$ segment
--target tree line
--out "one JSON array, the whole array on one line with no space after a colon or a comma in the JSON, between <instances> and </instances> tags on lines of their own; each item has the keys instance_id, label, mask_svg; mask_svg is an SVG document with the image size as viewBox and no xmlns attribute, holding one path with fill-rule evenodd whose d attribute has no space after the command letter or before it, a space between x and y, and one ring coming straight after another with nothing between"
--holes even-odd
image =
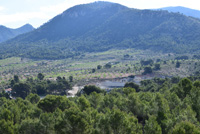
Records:
<instances>
[{"instance_id":1,"label":"tree line","mask_svg":"<svg viewBox=\"0 0 200 134\"><path fill-rule=\"evenodd\" d=\"M10 87L12 88L12 92L8 94L13 97L20 97L24 99L31 93L37 94L37 95L41 96L49 94L58 95L66 95L66 92L71 89L72 89L73 76L71 76L70 75L69 80L67 78L58 76L55 80L44 79L45 76L41 73L39 73L36 79L31 78L33 77L28 78L25 80L20 80L18 76L16 75L14 75L13 79L10 80ZM5 96L9 96L7 94L3 93Z\"/></svg>"},{"instance_id":2,"label":"tree line","mask_svg":"<svg viewBox=\"0 0 200 134\"><path fill-rule=\"evenodd\" d=\"M11 99L4 97L0 97L0 133L13 134L58 134L129 134L136 134L134 133L143 134L184 134L200 134L200 103L199 105L200 97L200 84L199 77L194 77L182 78L175 77L170 79L168 78L164 79L158 78L143 81L140 86L134 83L127 83L124 88L113 89L109 93L95 86L86 86L80 94L73 98L67 98L66 96L48 95L42 100L37 94L30 93L25 98L21 97L16 97L16 99ZM56 80L58 81L63 81L63 78ZM42 81L37 80L36 84Z\"/></svg>"}]
</instances>

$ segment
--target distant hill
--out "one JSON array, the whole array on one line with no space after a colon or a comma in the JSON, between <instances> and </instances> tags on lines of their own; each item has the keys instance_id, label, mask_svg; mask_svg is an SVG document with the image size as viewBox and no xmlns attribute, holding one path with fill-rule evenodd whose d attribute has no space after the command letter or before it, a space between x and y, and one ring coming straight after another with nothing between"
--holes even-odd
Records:
<instances>
[{"instance_id":1,"label":"distant hill","mask_svg":"<svg viewBox=\"0 0 200 134\"><path fill-rule=\"evenodd\" d=\"M176 7L168 7L160 8L160 10L166 10L170 12L179 13L181 13L185 15L193 17L198 18L200 19L200 11L198 10L196 10L184 7L178 6Z\"/></svg>"},{"instance_id":2,"label":"distant hill","mask_svg":"<svg viewBox=\"0 0 200 134\"><path fill-rule=\"evenodd\" d=\"M15 29L8 28L4 26L1 26L0 24L0 42L3 42L7 40L15 37L21 34L29 32L35 29L29 24L27 24L19 28Z\"/></svg>"},{"instance_id":3,"label":"distant hill","mask_svg":"<svg viewBox=\"0 0 200 134\"><path fill-rule=\"evenodd\" d=\"M119 4L106 2L97 2L89 4L78 5L67 10L55 17L39 28L31 32L19 36L6 42L0 44L0 55L2 58L14 56L18 56L30 58L43 59L58 59L72 57L87 52L94 52L105 51L111 49L124 49L128 48L145 49L149 49L156 52L160 51L166 53L170 52L175 53L191 53L200 51L200 20L195 18L186 16L178 13L170 13L166 11L139 10L126 7Z\"/></svg>"}]
</instances>

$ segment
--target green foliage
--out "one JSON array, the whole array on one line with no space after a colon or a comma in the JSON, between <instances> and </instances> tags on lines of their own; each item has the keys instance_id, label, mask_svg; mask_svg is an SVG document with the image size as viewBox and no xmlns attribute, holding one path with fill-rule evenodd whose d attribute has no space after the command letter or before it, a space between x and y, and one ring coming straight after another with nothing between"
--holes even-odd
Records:
<instances>
[{"instance_id":1,"label":"green foliage","mask_svg":"<svg viewBox=\"0 0 200 134\"><path fill-rule=\"evenodd\" d=\"M144 80L140 82L141 84L141 90L146 91L156 92L157 91L163 91L168 90L171 86L172 88L172 84L170 80L166 78L167 79L157 78L152 78L154 79Z\"/></svg>"},{"instance_id":2,"label":"green foliage","mask_svg":"<svg viewBox=\"0 0 200 134\"><path fill-rule=\"evenodd\" d=\"M162 134L162 130L159 124L157 123L156 118L157 117L152 116L147 120L145 121L144 132L144 134Z\"/></svg>"},{"instance_id":3,"label":"green foliage","mask_svg":"<svg viewBox=\"0 0 200 134\"><path fill-rule=\"evenodd\" d=\"M176 68L180 68L181 62L177 61L179 62L176 62Z\"/></svg>"},{"instance_id":4,"label":"green foliage","mask_svg":"<svg viewBox=\"0 0 200 134\"><path fill-rule=\"evenodd\" d=\"M114 89L107 93L96 87L92 86L88 86L85 94L78 97L70 98L63 96L48 95L44 98L40 100L39 96L31 93L24 99L20 98L12 99L7 99L4 97L0 97L0 133L11 134L17 133L22 134L53 134L57 133L62 134L68 133L85 134L143 134L166 134L170 133L179 134L193 134L200 133L200 95L199 80L193 82L187 78L183 78L178 84L172 84L172 80L168 78L164 79L158 78L153 78L155 79L143 81L139 87L141 90L137 92L134 88L129 87ZM62 83L66 79L61 77L57 77L57 81L54 83ZM36 79L33 83L37 84L45 81ZM154 85L154 89L149 90L149 86Z\"/></svg>"},{"instance_id":5,"label":"green foliage","mask_svg":"<svg viewBox=\"0 0 200 134\"><path fill-rule=\"evenodd\" d=\"M196 125L189 123L191 122L182 122L178 124L174 127L174 128L172 133L175 134L200 134L200 128L195 126Z\"/></svg>"},{"instance_id":6,"label":"green foliage","mask_svg":"<svg viewBox=\"0 0 200 134\"><path fill-rule=\"evenodd\" d=\"M111 63L108 63L104 65L104 68L108 69L112 67Z\"/></svg>"},{"instance_id":7,"label":"green foliage","mask_svg":"<svg viewBox=\"0 0 200 134\"><path fill-rule=\"evenodd\" d=\"M179 82L181 78L179 77L172 77L171 79L172 83L178 83Z\"/></svg>"},{"instance_id":8,"label":"green foliage","mask_svg":"<svg viewBox=\"0 0 200 134\"><path fill-rule=\"evenodd\" d=\"M100 69L102 69L102 67L103 66L99 65L97 67L98 71Z\"/></svg>"},{"instance_id":9,"label":"green foliage","mask_svg":"<svg viewBox=\"0 0 200 134\"><path fill-rule=\"evenodd\" d=\"M45 95L47 91L47 88L45 83L37 83L39 84L35 85L36 93L39 95Z\"/></svg>"},{"instance_id":10,"label":"green foliage","mask_svg":"<svg viewBox=\"0 0 200 134\"><path fill-rule=\"evenodd\" d=\"M125 54L124 57L125 58L129 58L131 56L129 54Z\"/></svg>"},{"instance_id":11,"label":"green foliage","mask_svg":"<svg viewBox=\"0 0 200 134\"><path fill-rule=\"evenodd\" d=\"M20 126L19 131L20 134L33 134L42 133L46 133L44 132L45 128L46 127L42 126L42 123L41 125L38 119L33 119L35 120L31 119L25 119L27 120L23 120Z\"/></svg>"},{"instance_id":12,"label":"green foliage","mask_svg":"<svg viewBox=\"0 0 200 134\"><path fill-rule=\"evenodd\" d=\"M183 78L178 84L178 86L174 87L173 90L177 95L178 96L180 97L178 98L184 99L188 94L189 96L190 91L190 89L191 91L193 86L192 83L189 79L185 78Z\"/></svg>"},{"instance_id":13,"label":"green foliage","mask_svg":"<svg viewBox=\"0 0 200 134\"><path fill-rule=\"evenodd\" d=\"M154 70L160 70L161 69L160 64L155 64Z\"/></svg>"},{"instance_id":14,"label":"green foliage","mask_svg":"<svg viewBox=\"0 0 200 134\"><path fill-rule=\"evenodd\" d=\"M47 94L63 95L66 94L66 91L71 89L72 87L70 82L65 79L65 77L62 78L58 76L56 81L44 80L44 75L42 74L38 74L38 79L26 78L28 79L24 82L18 82L20 83L13 82L15 83L12 87L12 83L10 83L10 85L12 88L13 89L11 94L15 97L20 97L24 98L31 93L41 95L43 96ZM6 93L4 96L6 97Z\"/></svg>"},{"instance_id":15,"label":"green foliage","mask_svg":"<svg viewBox=\"0 0 200 134\"><path fill-rule=\"evenodd\" d=\"M179 56L174 59L176 60L188 60L190 58L187 56Z\"/></svg>"},{"instance_id":16,"label":"green foliage","mask_svg":"<svg viewBox=\"0 0 200 134\"><path fill-rule=\"evenodd\" d=\"M44 111L47 112L53 112L58 108L62 110L64 110L74 106L74 104L65 97L59 96L47 95L45 98L39 101L38 106L40 108Z\"/></svg>"},{"instance_id":17,"label":"green foliage","mask_svg":"<svg viewBox=\"0 0 200 134\"><path fill-rule=\"evenodd\" d=\"M14 134L14 128L12 122L3 120L0 120L0 133L3 134Z\"/></svg>"},{"instance_id":18,"label":"green foliage","mask_svg":"<svg viewBox=\"0 0 200 134\"><path fill-rule=\"evenodd\" d=\"M90 102L83 96L82 96L78 98L78 104L80 108L81 111L85 110L90 107Z\"/></svg>"},{"instance_id":19,"label":"green foliage","mask_svg":"<svg viewBox=\"0 0 200 134\"><path fill-rule=\"evenodd\" d=\"M73 76L69 76L69 81L72 82L73 82Z\"/></svg>"},{"instance_id":20,"label":"green foliage","mask_svg":"<svg viewBox=\"0 0 200 134\"><path fill-rule=\"evenodd\" d=\"M96 69L92 69L92 73L95 73L96 71Z\"/></svg>"},{"instance_id":21,"label":"green foliage","mask_svg":"<svg viewBox=\"0 0 200 134\"><path fill-rule=\"evenodd\" d=\"M31 94L33 93L30 94L25 98L31 102L31 103L36 104L39 102L40 98L41 97L36 94Z\"/></svg>"},{"instance_id":22,"label":"green foliage","mask_svg":"<svg viewBox=\"0 0 200 134\"><path fill-rule=\"evenodd\" d=\"M195 81L193 85L197 88L200 88L200 81Z\"/></svg>"},{"instance_id":23,"label":"green foliage","mask_svg":"<svg viewBox=\"0 0 200 134\"><path fill-rule=\"evenodd\" d=\"M144 70L143 75L150 74L153 72L152 68L150 67L145 67Z\"/></svg>"},{"instance_id":24,"label":"green foliage","mask_svg":"<svg viewBox=\"0 0 200 134\"><path fill-rule=\"evenodd\" d=\"M123 94L124 92L127 96L128 95L132 93L136 92L135 88L129 87L124 87L123 90ZM125 83L125 85L126 85L126 84Z\"/></svg>"},{"instance_id":25,"label":"green foliage","mask_svg":"<svg viewBox=\"0 0 200 134\"><path fill-rule=\"evenodd\" d=\"M95 109L99 109L103 101L103 96L101 94L94 92L92 92L88 98L88 99L90 103L92 108L93 107Z\"/></svg>"},{"instance_id":26,"label":"green foliage","mask_svg":"<svg viewBox=\"0 0 200 134\"><path fill-rule=\"evenodd\" d=\"M182 88L184 92L184 96L186 97L186 95L190 93L190 89L191 90L193 86L192 82L188 79L187 78L183 78L178 84L180 88Z\"/></svg>"},{"instance_id":27,"label":"green foliage","mask_svg":"<svg viewBox=\"0 0 200 134\"><path fill-rule=\"evenodd\" d=\"M130 83L127 83L123 86L126 88L127 87L134 88L136 91L137 92L141 91L140 90L140 89L139 85L138 85L133 82L128 82Z\"/></svg>"},{"instance_id":28,"label":"green foliage","mask_svg":"<svg viewBox=\"0 0 200 134\"><path fill-rule=\"evenodd\" d=\"M140 62L142 66L153 65L154 61L151 59L145 61L143 60L140 61Z\"/></svg>"},{"instance_id":29,"label":"green foliage","mask_svg":"<svg viewBox=\"0 0 200 134\"><path fill-rule=\"evenodd\" d=\"M129 114L123 112L118 109L112 109L112 111L109 111L106 115L101 117L98 125L100 129L99 132L100 133L106 134L107 133L115 134L119 133L128 134L142 134L141 127L138 123L136 118L133 116Z\"/></svg>"},{"instance_id":30,"label":"green foliage","mask_svg":"<svg viewBox=\"0 0 200 134\"><path fill-rule=\"evenodd\" d=\"M12 95L18 97L24 98L25 100L25 98L31 91L31 86L29 84L25 83L18 83L14 85L12 89L14 89L12 91Z\"/></svg>"},{"instance_id":31,"label":"green foliage","mask_svg":"<svg viewBox=\"0 0 200 134\"><path fill-rule=\"evenodd\" d=\"M89 85L87 86L86 86L82 89L83 93L87 94L88 95L92 93L93 92L100 93L104 93L104 91L100 89L101 88L94 86L96 85Z\"/></svg>"},{"instance_id":32,"label":"green foliage","mask_svg":"<svg viewBox=\"0 0 200 134\"><path fill-rule=\"evenodd\" d=\"M51 113L42 113L40 116L40 122L42 126L45 126L44 130L43 130L45 134L54 133L54 126L52 122L56 121L55 120L54 118L56 118L52 116L55 116Z\"/></svg>"},{"instance_id":33,"label":"green foliage","mask_svg":"<svg viewBox=\"0 0 200 134\"><path fill-rule=\"evenodd\" d=\"M87 134L91 133L92 129L90 125L90 121L89 121L87 113L83 112L82 113L79 109L72 107L74 108L67 109L69 110L64 111L64 118L62 118L62 120L55 126L56 132L61 134L66 133L70 133L83 134Z\"/></svg>"},{"instance_id":34,"label":"green foliage","mask_svg":"<svg viewBox=\"0 0 200 134\"><path fill-rule=\"evenodd\" d=\"M14 82L18 83L19 81L19 76L15 75L14 76Z\"/></svg>"},{"instance_id":35,"label":"green foliage","mask_svg":"<svg viewBox=\"0 0 200 134\"><path fill-rule=\"evenodd\" d=\"M7 92L3 91L0 93L0 97L10 98L10 93L5 93Z\"/></svg>"},{"instance_id":36,"label":"green foliage","mask_svg":"<svg viewBox=\"0 0 200 134\"><path fill-rule=\"evenodd\" d=\"M42 73L38 73L37 77L39 80L43 80L44 79L44 75Z\"/></svg>"}]
</instances>

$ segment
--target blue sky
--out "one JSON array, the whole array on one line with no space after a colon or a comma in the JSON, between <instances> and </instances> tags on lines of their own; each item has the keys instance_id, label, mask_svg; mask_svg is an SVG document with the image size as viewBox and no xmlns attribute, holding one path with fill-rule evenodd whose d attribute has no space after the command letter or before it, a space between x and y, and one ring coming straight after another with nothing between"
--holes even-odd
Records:
<instances>
[{"instance_id":1,"label":"blue sky","mask_svg":"<svg viewBox=\"0 0 200 134\"><path fill-rule=\"evenodd\" d=\"M66 10L67 9L75 5L79 4L88 3L96 1L97 0L0 0L0 25L3 25L12 28L16 28L28 23L32 25L36 28L46 22L50 19ZM182 6L194 9L200 10L200 6L198 1L196 0L107 0L107 1L119 3L126 6L133 8L144 9L148 9L165 7L170 6Z\"/></svg>"}]
</instances>

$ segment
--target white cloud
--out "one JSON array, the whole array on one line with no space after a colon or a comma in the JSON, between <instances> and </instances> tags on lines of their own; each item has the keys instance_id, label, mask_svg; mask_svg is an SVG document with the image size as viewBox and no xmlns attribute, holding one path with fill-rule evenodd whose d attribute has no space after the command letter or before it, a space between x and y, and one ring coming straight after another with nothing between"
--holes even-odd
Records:
<instances>
[{"instance_id":1,"label":"white cloud","mask_svg":"<svg viewBox=\"0 0 200 134\"><path fill-rule=\"evenodd\" d=\"M46 22L47 21L51 19L57 15L61 13L67 9L75 5L80 4L80 1L69 0L65 0L64 2L54 5L45 6L38 8L40 9L36 12L20 12L12 14L0 14L0 23L1 25L14 24L19 24L19 22L23 23L24 24L34 20L41 20L41 24ZM93 1L95 0L85 0L81 2L84 3L88 3ZM33 24L34 27L38 27L40 25L36 24ZM1 8L0 6L0 11L4 9L3 7ZM15 26L14 27L19 27L19 25ZM9 25L12 27L14 26L13 25Z\"/></svg>"},{"instance_id":2,"label":"white cloud","mask_svg":"<svg viewBox=\"0 0 200 134\"><path fill-rule=\"evenodd\" d=\"M5 7L0 6L0 11L1 11L5 10Z\"/></svg>"},{"instance_id":3,"label":"white cloud","mask_svg":"<svg viewBox=\"0 0 200 134\"><path fill-rule=\"evenodd\" d=\"M67 9L75 5L81 4L80 3L80 1L70 0L65 0L65 1L56 5L52 5L43 7L40 8L40 11L45 12L49 12L58 13L56 14L61 13ZM95 1L93 0L85 0L81 1L81 3L89 3Z\"/></svg>"},{"instance_id":4,"label":"white cloud","mask_svg":"<svg viewBox=\"0 0 200 134\"><path fill-rule=\"evenodd\" d=\"M16 25L14 24L19 24L21 21L22 25L31 21L36 20L34 21L40 20L42 25L42 23L44 23L60 13L61 13L68 8L74 5L72 0L68 0L61 3L55 5L51 5L38 8L38 11L34 12L30 11L24 12L6 13L7 12L2 13L0 12L0 25L6 25L10 27L19 27L19 25L14 26ZM2 11L5 9L4 7L0 6L0 11ZM33 24L35 28L39 26L38 23L37 24Z\"/></svg>"},{"instance_id":5,"label":"white cloud","mask_svg":"<svg viewBox=\"0 0 200 134\"><path fill-rule=\"evenodd\" d=\"M26 23L30 23L31 24L35 27L37 27L42 24L53 18L55 16L61 13L67 9L75 5L77 5L81 3L88 3L96 1L94 0L61 0L56 4L54 3L57 3L52 1L48 3L46 2L49 0L20 0L27 4L16 6L18 8L14 10L13 9L13 13L6 11L12 11L12 7L7 8L9 7L2 5L0 7L0 25L5 25L11 27L18 27ZM152 1L142 0L139 1L135 0L107 0L113 2L120 3L126 6L136 8L142 9L147 8L157 8L167 6L176 6L178 5L187 7L187 5L191 8L195 8L197 9L198 4L195 3L196 0L189 0L191 1L185 0L175 0L177 2L174 2L174 0L151 0ZM21 8L25 10L19 12L19 10L20 6L22 6ZM26 9L30 7L30 10ZM27 7L27 8L23 8L23 7Z\"/></svg>"},{"instance_id":6,"label":"white cloud","mask_svg":"<svg viewBox=\"0 0 200 134\"><path fill-rule=\"evenodd\" d=\"M46 22L42 22L44 21L47 21L63 11L63 8L61 3L60 5L56 5L52 6L41 7L38 11L34 12L29 11L25 12L17 12L9 14L10 13L0 13L0 25L7 25L14 28L21 26L19 25L14 26L14 24L19 24L21 21L22 25L26 23L30 22L30 20L41 20L41 24ZM4 7L0 7L0 11L1 11L5 9ZM36 27L40 26L37 23L36 25L32 24Z\"/></svg>"},{"instance_id":7,"label":"white cloud","mask_svg":"<svg viewBox=\"0 0 200 134\"><path fill-rule=\"evenodd\" d=\"M0 24L4 24L14 22L12 23L16 22L23 21L28 21L30 19L34 19L32 18L39 19L43 19L48 18L50 17L46 14L41 12L29 12L25 13L18 13L6 15L0 15Z\"/></svg>"}]
</instances>

